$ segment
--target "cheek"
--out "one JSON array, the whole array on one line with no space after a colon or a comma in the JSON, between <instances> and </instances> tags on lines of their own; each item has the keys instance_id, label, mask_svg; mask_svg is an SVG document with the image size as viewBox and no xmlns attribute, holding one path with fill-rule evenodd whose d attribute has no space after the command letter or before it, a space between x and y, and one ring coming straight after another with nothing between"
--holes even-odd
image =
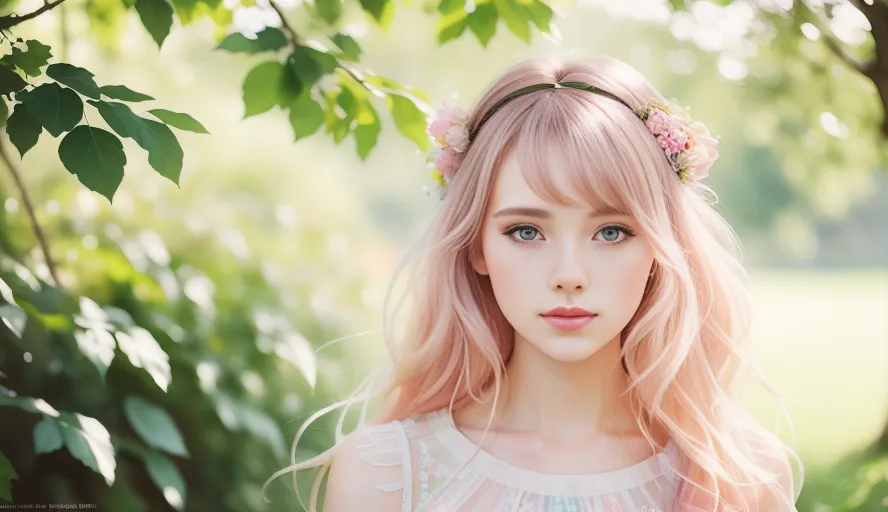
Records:
<instances>
[{"instance_id":1,"label":"cheek","mask_svg":"<svg viewBox=\"0 0 888 512\"><path fill-rule=\"evenodd\" d=\"M653 261L653 257L649 250L640 244L621 252L610 263L611 272L603 273L598 276L608 288L608 294L616 299L615 302L628 309L634 311L640 303L647 283L651 266Z\"/></svg>"},{"instance_id":2,"label":"cheek","mask_svg":"<svg viewBox=\"0 0 888 512\"><path fill-rule=\"evenodd\" d=\"M535 265L539 266L540 253L534 257L532 249L520 247L518 243L508 240L507 236L497 232L489 236L485 242L485 259L492 284L496 288L503 290L518 290L528 287L534 286L532 274Z\"/></svg>"}]
</instances>

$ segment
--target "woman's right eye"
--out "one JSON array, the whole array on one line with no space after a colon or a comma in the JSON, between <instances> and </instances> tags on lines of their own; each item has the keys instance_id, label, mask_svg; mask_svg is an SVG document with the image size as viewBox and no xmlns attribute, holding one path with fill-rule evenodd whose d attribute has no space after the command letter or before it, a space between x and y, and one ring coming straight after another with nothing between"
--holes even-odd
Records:
<instances>
[{"instance_id":1,"label":"woman's right eye","mask_svg":"<svg viewBox=\"0 0 888 512\"><path fill-rule=\"evenodd\" d=\"M525 243L533 241L535 234L539 233L538 229L529 225L519 225L507 230L504 234L508 235L512 239L519 243ZM517 232L518 237L512 236Z\"/></svg>"}]
</instances>

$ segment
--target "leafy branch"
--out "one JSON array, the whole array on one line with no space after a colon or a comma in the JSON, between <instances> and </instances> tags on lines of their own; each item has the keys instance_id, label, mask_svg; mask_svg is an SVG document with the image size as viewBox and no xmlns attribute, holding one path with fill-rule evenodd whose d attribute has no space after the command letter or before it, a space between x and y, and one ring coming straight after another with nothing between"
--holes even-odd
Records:
<instances>
[{"instance_id":1,"label":"leafy branch","mask_svg":"<svg viewBox=\"0 0 888 512\"><path fill-rule=\"evenodd\" d=\"M0 30L6 30L19 24L34 18L62 4L66 0L56 0L55 2L44 0L44 5L41 7L30 13L20 16L15 13L0 17Z\"/></svg>"}]
</instances>

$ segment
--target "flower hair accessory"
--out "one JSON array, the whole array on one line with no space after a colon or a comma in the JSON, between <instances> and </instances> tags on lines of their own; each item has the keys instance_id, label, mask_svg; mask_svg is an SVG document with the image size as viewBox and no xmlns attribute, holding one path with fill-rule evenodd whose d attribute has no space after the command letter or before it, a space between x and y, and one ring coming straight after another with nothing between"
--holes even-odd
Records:
<instances>
[{"instance_id":1,"label":"flower hair accessory","mask_svg":"<svg viewBox=\"0 0 888 512\"><path fill-rule=\"evenodd\" d=\"M545 89L575 88L606 96L621 103L634 112L655 139L681 182L698 181L707 177L711 166L719 156L717 149L718 140L712 137L704 124L691 119L687 112L676 103L663 100L651 101L637 110L617 96L596 86L582 82L560 82L535 84L512 91L493 105L471 131L468 126L470 116L465 110L443 103L436 116L428 121L428 133L438 147L432 150L426 160L432 171L431 175L438 189L439 197L443 200L452 175L459 166L479 130L500 107L517 96Z\"/></svg>"},{"instance_id":2,"label":"flower hair accessory","mask_svg":"<svg viewBox=\"0 0 888 512\"><path fill-rule=\"evenodd\" d=\"M681 181L701 180L708 176L710 168L718 157L717 145L718 141L712 137L704 124L692 120L685 110L673 103L663 102L653 102L644 108L640 116L648 130L655 138Z\"/></svg>"},{"instance_id":3,"label":"flower hair accessory","mask_svg":"<svg viewBox=\"0 0 888 512\"><path fill-rule=\"evenodd\" d=\"M453 172L462 160L469 143L468 113L460 107L449 106L444 101L436 116L429 121L427 131L438 147L431 151L427 158L427 162L432 170L431 176L438 188L439 196L443 199L450 178Z\"/></svg>"}]
</instances>

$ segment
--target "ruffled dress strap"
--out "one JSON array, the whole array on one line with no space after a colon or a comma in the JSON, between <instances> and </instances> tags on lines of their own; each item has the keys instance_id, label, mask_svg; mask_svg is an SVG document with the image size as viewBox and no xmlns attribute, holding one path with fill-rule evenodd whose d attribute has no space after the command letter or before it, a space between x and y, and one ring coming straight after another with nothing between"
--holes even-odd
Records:
<instances>
[{"instance_id":1,"label":"ruffled dress strap","mask_svg":"<svg viewBox=\"0 0 888 512\"><path fill-rule=\"evenodd\" d=\"M400 465L402 469L402 475L401 480L377 485L379 489L388 492L403 490L401 512L411 512L413 489L412 482L411 455L405 425L398 420L379 425L365 425L364 428L371 443L354 446L361 458L370 465L387 467Z\"/></svg>"}]
</instances>

